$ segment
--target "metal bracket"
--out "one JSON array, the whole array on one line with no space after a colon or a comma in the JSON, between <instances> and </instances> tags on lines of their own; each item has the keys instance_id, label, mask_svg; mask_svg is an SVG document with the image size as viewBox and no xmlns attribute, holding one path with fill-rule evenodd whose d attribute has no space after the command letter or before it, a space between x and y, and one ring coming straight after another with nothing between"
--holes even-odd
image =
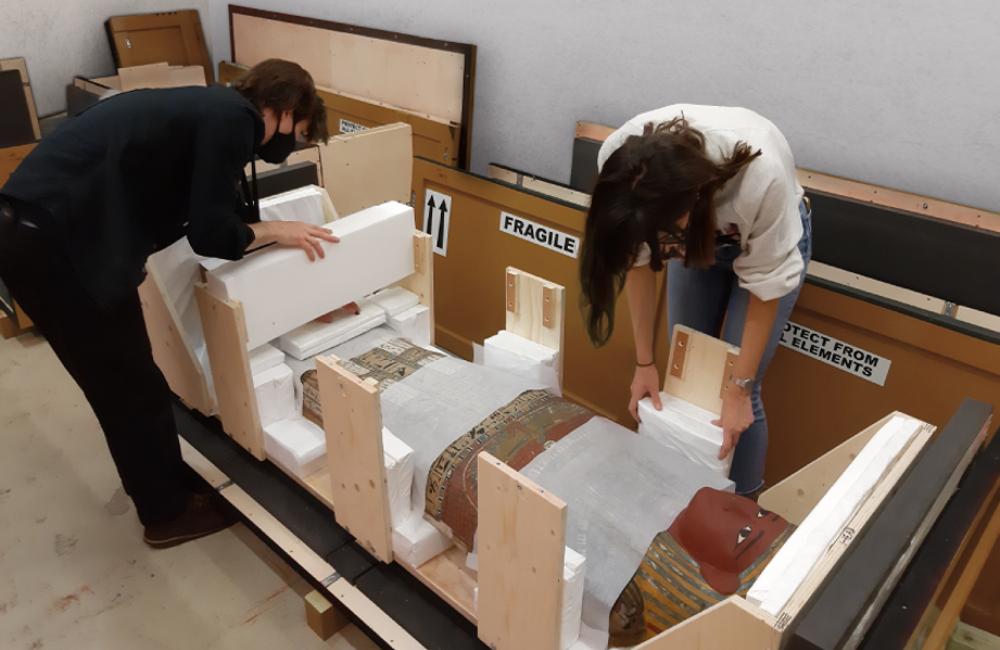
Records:
<instances>
[{"instance_id":1,"label":"metal bracket","mask_svg":"<svg viewBox=\"0 0 1000 650\"><path fill-rule=\"evenodd\" d=\"M506 275L506 308L508 312L517 313L517 273L509 270Z\"/></svg>"},{"instance_id":2,"label":"metal bracket","mask_svg":"<svg viewBox=\"0 0 1000 650\"><path fill-rule=\"evenodd\" d=\"M671 375L679 379L683 378L686 357L689 344L689 333L681 331L676 331L674 338L673 349L671 354L670 369L669 371Z\"/></svg>"},{"instance_id":3,"label":"metal bracket","mask_svg":"<svg viewBox=\"0 0 1000 650\"><path fill-rule=\"evenodd\" d=\"M945 301L944 305L943 314L944 315L951 318L955 318L957 312L958 306L956 302Z\"/></svg>"}]
</instances>

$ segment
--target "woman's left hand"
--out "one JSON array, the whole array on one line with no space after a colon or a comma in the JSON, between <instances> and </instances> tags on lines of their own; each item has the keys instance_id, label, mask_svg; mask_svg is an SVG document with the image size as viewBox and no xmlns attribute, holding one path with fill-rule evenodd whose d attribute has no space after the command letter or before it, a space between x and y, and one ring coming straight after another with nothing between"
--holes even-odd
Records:
<instances>
[{"instance_id":1,"label":"woman's left hand","mask_svg":"<svg viewBox=\"0 0 1000 650\"><path fill-rule=\"evenodd\" d=\"M718 456L720 460L726 458L735 448L742 433L753 423L754 417L750 396L738 388L730 387L724 393L720 419L714 420L713 424L723 429L723 442Z\"/></svg>"}]
</instances>

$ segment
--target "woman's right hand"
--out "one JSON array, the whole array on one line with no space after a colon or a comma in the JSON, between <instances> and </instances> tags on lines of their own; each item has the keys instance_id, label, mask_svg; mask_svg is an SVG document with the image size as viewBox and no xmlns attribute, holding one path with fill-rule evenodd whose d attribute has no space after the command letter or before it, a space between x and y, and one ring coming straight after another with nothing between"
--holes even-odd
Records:
<instances>
[{"instance_id":1,"label":"woman's right hand","mask_svg":"<svg viewBox=\"0 0 1000 650\"><path fill-rule=\"evenodd\" d=\"M281 246L296 247L304 250L310 261L326 257L321 241L335 243L339 242L339 238L333 235L326 229L316 225L297 221L267 221L253 224L249 226L254 230L255 240L251 245L256 247L271 243L276 243Z\"/></svg>"},{"instance_id":2,"label":"woman's right hand","mask_svg":"<svg viewBox=\"0 0 1000 650\"><path fill-rule=\"evenodd\" d=\"M642 367L636 367L630 389L631 395L629 405L629 411L634 419L638 422L640 421L637 410L638 402L645 397L649 396L655 409L659 411L662 407L660 396L660 377L656 364Z\"/></svg>"}]
</instances>

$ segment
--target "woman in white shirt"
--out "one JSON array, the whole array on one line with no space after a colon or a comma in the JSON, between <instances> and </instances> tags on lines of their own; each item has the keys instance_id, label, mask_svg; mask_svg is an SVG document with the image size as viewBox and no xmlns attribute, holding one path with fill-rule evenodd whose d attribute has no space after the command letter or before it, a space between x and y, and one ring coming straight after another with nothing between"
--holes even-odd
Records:
<instances>
[{"instance_id":1,"label":"woman in white shirt","mask_svg":"<svg viewBox=\"0 0 1000 650\"><path fill-rule=\"evenodd\" d=\"M615 301L623 288L627 296L636 351L636 369L631 387L630 412L637 418L637 402L648 395L658 410L661 376L654 363L655 273L669 267L667 296L669 332L679 323L741 346L741 353L725 388L720 424L725 435L719 458L734 452L731 474L739 494L755 494L762 486L767 443L767 425L759 387L799 293L811 251L810 215L787 141L772 123L749 109L674 104L633 118L609 137L598 155L599 174L587 220L580 272L589 335L596 346L605 343L613 331Z\"/></svg>"}]
</instances>

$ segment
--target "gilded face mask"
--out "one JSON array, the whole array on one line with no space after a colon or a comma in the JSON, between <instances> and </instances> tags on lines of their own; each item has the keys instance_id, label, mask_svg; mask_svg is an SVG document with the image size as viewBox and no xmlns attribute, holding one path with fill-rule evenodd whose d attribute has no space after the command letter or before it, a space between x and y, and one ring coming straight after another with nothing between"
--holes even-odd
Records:
<instances>
[{"instance_id":1,"label":"gilded face mask","mask_svg":"<svg viewBox=\"0 0 1000 650\"><path fill-rule=\"evenodd\" d=\"M261 158L268 163L277 164L285 161L295 148L296 141L294 132L282 133L276 131L270 140L266 143L258 147L258 153Z\"/></svg>"}]
</instances>

